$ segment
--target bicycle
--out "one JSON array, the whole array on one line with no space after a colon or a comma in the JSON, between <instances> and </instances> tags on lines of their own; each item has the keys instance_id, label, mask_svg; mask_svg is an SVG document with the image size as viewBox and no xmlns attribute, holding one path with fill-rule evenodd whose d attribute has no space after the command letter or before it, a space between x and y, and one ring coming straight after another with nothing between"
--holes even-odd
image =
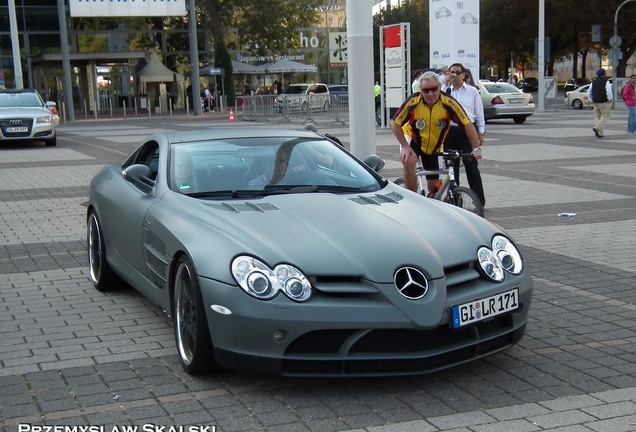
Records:
<instances>
[{"instance_id":1,"label":"bicycle","mask_svg":"<svg viewBox=\"0 0 636 432\"><path fill-rule=\"evenodd\" d=\"M462 158L471 154L455 150L449 150L437 153L433 153L434 156L441 156L444 161L444 168L436 170L428 170L423 168L420 163L416 169L417 185L417 192L425 196L448 203L472 212L482 217L484 216L484 211L482 203L474 191L468 188L459 185L460 168L462 165ZM441 181L439 189L431 196L427 195L426 190L424 186L426 182L425 175L446 175ZM402 177L395 179L393 183L403 186L405 183Z\"/></svg>"}]
</instances>

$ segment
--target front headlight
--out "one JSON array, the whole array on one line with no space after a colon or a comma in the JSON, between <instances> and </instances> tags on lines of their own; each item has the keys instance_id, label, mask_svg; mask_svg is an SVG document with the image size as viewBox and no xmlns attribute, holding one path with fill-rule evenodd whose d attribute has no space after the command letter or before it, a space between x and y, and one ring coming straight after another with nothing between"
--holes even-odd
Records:
<instances>
[{"instance_id":1,"label":"front headlight","mask_svg":"<svg viewBox=\"0 0 636 432\"><path fill-rule=\"evenodd\" d=\"M250 256L239 256L233 260L231 267L232 274L239 285L245 292L254 297L263 300L268 300L275 297L281 291L289 298L294 301L303 302L308 300L312 295L311 285L308 280L301 271L291 265L285 264L279 264L274 269L270 269L267 265L255 258Z\"/></svg>"},{"instance_id":2,"label":"front headlight","mask_svg":"<svg viewBox=\"0 0 636 432\"><path fill-rule=\"evenodd\" d=\"M51 115L47 115L40 117L36 118L36 123L44 123L48 124L52 123L53 119L53 116Z\"/></svg>"},{"instance_id":3,"label":"front headlight","mask_svg":"<svg viewBox=\"0 0 636 432\"><path fill-rule=\"evenodd\" d=\"M478 258L479 264L483 272L487 277L496 282L500 282L504 280L505 271L517 275L521 273L523 269L523 261L518 250L509 239L500 235L496 235L492 241L492 249L485 247L481 247L478 251Z\"/></svg>"}]
</instances>

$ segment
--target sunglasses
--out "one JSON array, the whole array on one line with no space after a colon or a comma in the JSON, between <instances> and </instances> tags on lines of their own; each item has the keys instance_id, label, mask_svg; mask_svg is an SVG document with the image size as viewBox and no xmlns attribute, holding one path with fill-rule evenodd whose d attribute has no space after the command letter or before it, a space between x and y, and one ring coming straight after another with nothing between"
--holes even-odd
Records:
<instances>
[{"instance_id":1,"label":"sunglasses","mask_svg":"<svg viewBox=\"0 0 636 432\"><path fill-rule=\"evenodd\" d=\"M439 90L439 87L434 87L430 88L422 88L420 89L423 94L426 94L433 93Z\"/></svg>"}]
</instances>

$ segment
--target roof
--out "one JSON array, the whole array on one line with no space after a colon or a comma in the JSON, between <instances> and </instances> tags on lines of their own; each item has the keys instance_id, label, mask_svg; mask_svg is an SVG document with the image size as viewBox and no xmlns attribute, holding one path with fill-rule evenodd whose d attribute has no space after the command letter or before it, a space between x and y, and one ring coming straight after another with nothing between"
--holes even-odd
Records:
<instances>
[{"instance_id":1,"label":"roof","mask_svg":"<svg viewBox=\"0 0 636 432\"><path fill-rule=\"evenodd\" d=\"M139 80L141 83L154 82L166 82L183 81L183 77L181 75L174 72L168 68L159 60L156 52L152 52L150 59L146 65L138 74Z\"/></svg>"}]
</instances>

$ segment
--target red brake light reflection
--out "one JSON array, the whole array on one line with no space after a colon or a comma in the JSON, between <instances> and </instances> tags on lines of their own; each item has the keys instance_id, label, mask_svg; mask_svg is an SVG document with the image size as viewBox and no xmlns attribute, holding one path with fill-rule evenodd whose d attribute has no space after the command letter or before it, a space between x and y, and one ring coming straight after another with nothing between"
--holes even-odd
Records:
<instances>
[{"instance_id":1,"label":"red brake light reflection","mask_svg":"<svg viewBox=\"0 0 636 432\"><path fill-rule=\"evenodd\" d=\"M504 104L504 101L499 97L501 96L497 96L491 100L491 104L495 105L500 104Z\"/></svg>"}]
</instances>

